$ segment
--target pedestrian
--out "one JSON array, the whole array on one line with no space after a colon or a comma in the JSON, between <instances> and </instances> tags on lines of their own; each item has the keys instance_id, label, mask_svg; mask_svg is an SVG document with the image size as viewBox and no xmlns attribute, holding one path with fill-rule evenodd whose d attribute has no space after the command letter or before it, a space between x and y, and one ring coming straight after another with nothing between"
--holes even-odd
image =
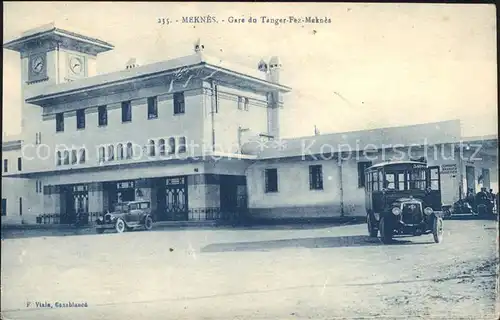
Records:
<instances>
[{"instance_id":1,"label":"pedestrian","mask_svg":"<svg viewBox=\"0 0 500 320\"><path fill-rule=\"evenodd\" d=\"M470 205L471 208L474 208L474 198L473 189L471 188L469 188L467 194L466 198L466 202Z\"/></svg>"}]
</instances>

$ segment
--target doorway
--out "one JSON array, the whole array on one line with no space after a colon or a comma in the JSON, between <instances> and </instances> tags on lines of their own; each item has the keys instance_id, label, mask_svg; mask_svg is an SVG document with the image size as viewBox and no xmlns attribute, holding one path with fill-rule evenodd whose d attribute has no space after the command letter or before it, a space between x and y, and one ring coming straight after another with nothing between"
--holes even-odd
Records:
<instances>
[{"instance_id":1,"label":"doorway","mask_svg":"<svg viewBox=\"0 0 500 320\"><path fill-rule=\"evenodd\" d=\"M165 193L164 197L165 201L165 206L164 210L167 220L182 221L188 221L188 203L187 184L187 180L185 176L181 176L179 177L170 177L165 179Z\"/></svg>"}]
</instances>

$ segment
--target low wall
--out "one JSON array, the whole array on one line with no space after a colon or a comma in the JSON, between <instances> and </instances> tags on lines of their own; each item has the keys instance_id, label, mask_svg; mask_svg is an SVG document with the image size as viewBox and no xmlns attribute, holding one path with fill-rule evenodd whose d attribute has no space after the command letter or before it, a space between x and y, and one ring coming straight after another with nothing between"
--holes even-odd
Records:
<instances>
[{"instance_id":1,"label":"low wall","mask_svg":"<svg viewBox=\"0 0 500 320\"><path fill-rule=\"evenodd\" d=\"M338 204L325 205L303 206L278 207L272 208L250 208L248 216L249 219L258 219L256 220L265 219L275 220L282 219L316 219L346 217L366 217L366 212L359 210L356 211L350 210L344 206L344 214L341 213L341 205L337 203Z\"/></svg>"}]
</instances>

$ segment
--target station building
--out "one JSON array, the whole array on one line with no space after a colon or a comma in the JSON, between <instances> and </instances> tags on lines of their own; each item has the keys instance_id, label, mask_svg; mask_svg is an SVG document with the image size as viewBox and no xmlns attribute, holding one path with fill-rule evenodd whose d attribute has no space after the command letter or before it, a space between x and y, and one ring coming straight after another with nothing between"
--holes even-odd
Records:
<instances>
[{"instance_id":1,"label":"station building","mask_svg":"<svg viewBox=\"0 0 500 320\"><path fill-rule=\"evenodd\" d=\"M186 56L141 66L132 58L121 71L97 75L96 68L100 55L115 48L110 43L63 29L51 24L25 32L18 38L4 44L4 48L20 52L22 80L21 135L2 141L2 223L39 223L49 215L52 223L73 223L78 212L94 217L109 210L119 201L149 200L157 221L215 220L241 217L266 219L326 217L364 215L363 171L368 165L398 157L416 158L441 167L443 202L451 203L464 195L468 188L490 187L498 191L497 136L462 138L459 121L446 121L437 123L284 139L280 138L280 110L286 107L284 96L292 89L281 82L281 60L276 56L257 62L253 69L205 55L203 41L195 42ZM447 152L447 157L429 155L429 147Z\"/></svg>"}]
</instances>

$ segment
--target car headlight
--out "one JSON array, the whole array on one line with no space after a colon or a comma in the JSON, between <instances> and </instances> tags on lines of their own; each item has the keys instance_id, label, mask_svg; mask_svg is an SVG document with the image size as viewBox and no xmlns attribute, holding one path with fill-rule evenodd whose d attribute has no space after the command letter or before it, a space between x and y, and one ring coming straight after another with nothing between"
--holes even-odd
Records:
<instances>
[{"instance_id":1,"label":"car headlight","mask_svg":"<svg viewBox=\"0 0 500 320\"><path fill-rule=\"evenodd\" d=\"M427 207L424 209L424 213L427 215L431 215L433 213L433 209L429 207Z\"/></svg>"},{"instance_id":2,"label":"car headlight","mask_svg":"<svg viewBox=\"0 0 500 320\"><path fill-rule=\"evenodd\" d=\"M401 209L397 207L395 207L392 209L392 213L395 215L400 215L401 213Z\"/></svg>"}]
</instances>

